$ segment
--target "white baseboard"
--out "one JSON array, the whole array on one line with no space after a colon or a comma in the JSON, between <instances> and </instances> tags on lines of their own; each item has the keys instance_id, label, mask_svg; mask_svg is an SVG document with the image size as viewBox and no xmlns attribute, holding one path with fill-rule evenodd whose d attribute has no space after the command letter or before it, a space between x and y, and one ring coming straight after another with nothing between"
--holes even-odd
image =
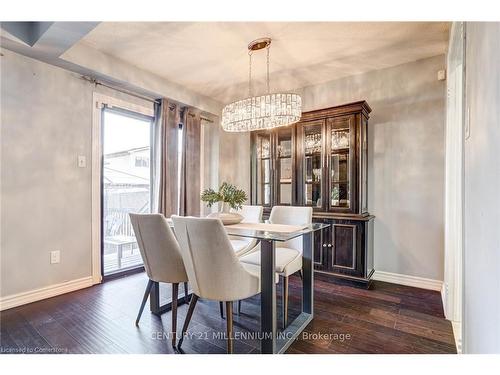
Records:
<instances>
[{"instance_id":1,"label":"white baseboard","mask_svg":"<svg viewBox=\"0 0 500 375\"><path fill-rule=\"evenodd\" d=\"M0 298L0 311L12 308L44 299L56 296L81 289L94 285L92 276L82 278L61 283L29 291L3 297Z\"/></svg>"},{"instance_id":2,"label":"white baseboard","mask_svg":"<svg viewBox=\"0 0 500 375\"><path fill-rule=\"evenodd\" d=\"M462 354L462 347L461 328L461 322L455 321L451 321L453 330L453 334L455 339L455 342L458 354Z\"/></svg>"},{"instance_id":3,"label":"white baseboard","mask_svg":"<svg viewBox=\"0 0 500 375\"><path fill-rule=\"evenodd\" d=\"M443 281L425 278L407 275L393 273L381 271L375 271L373 278L375 280L408 286L431 290L438 291L442 290Z\"/></svg>"}]
</instances>

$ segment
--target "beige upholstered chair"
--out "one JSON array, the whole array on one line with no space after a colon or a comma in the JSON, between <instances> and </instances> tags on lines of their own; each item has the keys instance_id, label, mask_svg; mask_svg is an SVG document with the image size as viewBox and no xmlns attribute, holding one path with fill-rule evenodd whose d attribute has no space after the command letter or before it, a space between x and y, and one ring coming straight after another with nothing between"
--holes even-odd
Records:
<instances>
[{"instance_id":1,"label":"beige upholstered chair","mask_svg":"<svg viewBox=\"0 0 500 375\"><path fill-rule=\"evenodd\" d=\"M296 272L300 272L302 277L302 237L300 236L289 241L276 243L276 272L281 276L283 283L283 305L283 319L282 323L284 329L287 325L288 297L288 277ZM270 216L269 222L273 224L302 225L312 224L312 207L273 206ZM240 258L241 262L260 266L260 249L249 253Z\"/></svg>"},{"instance_id":2,"label":"beige upholstered chair","mask_svg":"<svg viewBox=\"0 0 500 375\"><path fill-rule=\"evenodd\" d=\"M175 347L176 341L178 288L179 283L183 282L185 289L185 297L187 300L187 283L188 279L180 251L179 245L164 216L160 214L136 214L130 213L130 218L149 280L146 289L136 321L137 326L154 282L172 283L172 346Z\"/></svg>"},{"instance_id":3,"label":"beige upholstered chair","mask_svg":"<svg viewBox=\"0 0 500 375\"><path fill-rule=\"evenodd\" d=\"M230 241L220 220L215 218L195 218L172 216L176 235L179 242L183 259L193 292L178 346L180 348L198 299L199 298L226 302L227 322L227 352L232 354L233 346L232 302L254 296L260 292L260 267L253 265L240 263L232 248Z\"/></svg>"}]
</instances>

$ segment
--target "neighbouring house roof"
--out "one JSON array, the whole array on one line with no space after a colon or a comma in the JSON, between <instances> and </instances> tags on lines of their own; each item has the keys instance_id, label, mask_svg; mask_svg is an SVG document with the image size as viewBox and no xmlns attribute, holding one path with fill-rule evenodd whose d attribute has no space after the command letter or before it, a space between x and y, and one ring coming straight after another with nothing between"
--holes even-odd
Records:
<instances>
[{"instance_id":1,"label":"neighbouring house roof","mask_svg":"<svg viewBox=\"0 0 500 375\"><path fill-rule=\"evenodd\" d=\"M107 154L104 155L105 158L114 158L128 155L140 152L145 151L149 149L149 146L145 146L143 147L139 147L121 151L116 152Z\"/></svg>"}]
</instances>

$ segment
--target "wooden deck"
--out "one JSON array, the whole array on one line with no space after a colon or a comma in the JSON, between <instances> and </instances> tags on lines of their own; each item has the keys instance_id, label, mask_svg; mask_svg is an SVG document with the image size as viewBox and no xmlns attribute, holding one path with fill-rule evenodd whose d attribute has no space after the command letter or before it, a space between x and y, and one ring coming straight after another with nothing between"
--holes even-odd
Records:
<instances>
[{"instance_id":1,"label":"wooden deck","mask_svg":"<svg viewBox=\"0 0 500 375\"><path fill-rule=\"evenodd\" d=\"M135 249L133 253L126 251L123 252L123 256L121 260L121 268L119 268L117 253L105 254L103 259L104 263L104 274L107 275L115 271L117 271L131 268L135 266L139 265L143 263L142 258L138 249Z\"/></svg>"}]
</instances>

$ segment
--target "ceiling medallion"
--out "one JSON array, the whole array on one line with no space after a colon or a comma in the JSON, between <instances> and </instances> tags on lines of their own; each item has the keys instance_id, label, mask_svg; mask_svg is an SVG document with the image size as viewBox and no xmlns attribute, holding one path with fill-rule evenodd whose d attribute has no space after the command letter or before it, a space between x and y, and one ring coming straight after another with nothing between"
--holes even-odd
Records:
<instances>
[{"instance_id":1,"label":"ceiling medallion","mask_svg":"<svg viewBox=\"0 0 500 375\"><path fill-rule=\"evenodd\" d=\"M248 46L249 64L249 93L248 98L236 101L225 106L222 112L222 127L225 131L232 132L244 132L265 129L270 129L278 127L285 126L298 122L301 119L302 109L301 97L297 94L291 93L270 93L269 74L269 63L271 38L262 38L251 42ZM252 88L251 84L252 72L252 53L266 48L267 54L267 94L259 96L252 96Z\"/></svg>"}]
</instances>

